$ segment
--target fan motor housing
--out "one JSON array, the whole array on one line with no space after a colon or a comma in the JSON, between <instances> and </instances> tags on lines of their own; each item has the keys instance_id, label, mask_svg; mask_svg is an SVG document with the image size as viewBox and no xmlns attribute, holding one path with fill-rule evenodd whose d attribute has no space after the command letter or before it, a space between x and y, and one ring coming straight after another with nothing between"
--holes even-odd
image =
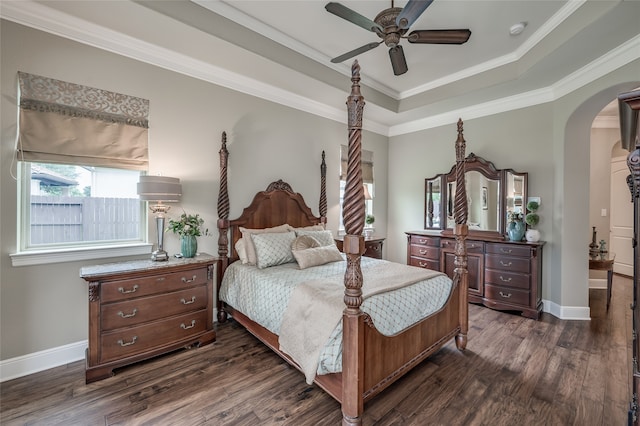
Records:
<instances>
[{"instance_id":1,"label":"fan motor housing","mask_svg":"<svg viewBox=\"0 0 640 426\"><path fill-rule=\"evenodd\" d=\"M402 36L406 33L407 29L399 29L396 23L397 16L402 12L402 8L392 7L394 8L389 8L382 11L375 17L374 22L384 28L384 33L377 33L378 36L383 39L386 46L390 47L394 47L398 45Z\"/></svg>"}]
</instances>

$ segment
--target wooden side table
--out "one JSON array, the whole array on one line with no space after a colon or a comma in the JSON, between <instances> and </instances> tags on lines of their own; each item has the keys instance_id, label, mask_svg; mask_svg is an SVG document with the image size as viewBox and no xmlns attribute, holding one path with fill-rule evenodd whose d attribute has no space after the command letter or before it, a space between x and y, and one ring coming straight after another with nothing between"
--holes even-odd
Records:
<instances>
[{"instance_id":1,"label":"wooden side table","mask_svg":"<svg viewBox=\"0 0 640 426\"><path fill-rule=\"evenodd\" d=\"M365 237L365 253L362 255L373 258L382 259L382 252L383 242L385 239L385 237L373 236ZM343 250L343 236L339 236L334 239L338 248L342 252Z\"/></svg>"},{"instance_id":2,"label":"wooden side table","mask_svg":"<svg viewBox=\"0 0 640 426\"><path fill-rule=\"evenodd\" d=\"M615 253L606 252L606 253L589 254L589 270L607 270L607 296L606 307L608 311L610 303L612 289L613 267L614 262L615 258Z\"/></svg>"}]
</instances>

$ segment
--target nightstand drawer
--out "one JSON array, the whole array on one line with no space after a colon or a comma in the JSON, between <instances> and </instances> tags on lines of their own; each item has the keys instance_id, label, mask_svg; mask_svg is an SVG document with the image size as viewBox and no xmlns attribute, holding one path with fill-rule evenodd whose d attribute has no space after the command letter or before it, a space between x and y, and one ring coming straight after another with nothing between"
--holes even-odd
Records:
<instances>
[{"instance_id":1,"label":"nightstand drawer","mask_svg":"<svg viewBox=\"0 0 640 426\"><path fill-rule=\"evenodd\" d=\"M365 241L365 253L362 255L373 258L382 259L382 241L369 242Z\"/></svg>"},{"instance_id":2,"label":"nightstand drawer","mask_svg":"<svg viewBox=\"0 0 640 426\"><path fill-rule=\"evenodd\" d=\"M191 313L126 329L105 333L100 337L101 345L100 363L103 363L120 359L124 357L138 354L150 349L182 340L206 331L208 327L206 309Z\"/></svg>"},{"instance_id":3,"label":"nightstand drawer","mask_svg":"<svg viewBox=\"0 0 640 426\"><path fill-rule=\"evenodd\" d=\"M103 303L122 300L170 291L178 290L198 285L206 284L207 280L207 267L200 268L170 273L163 275L158 275L103 283L101 287L101 299Z\"/></svg>"},{"instance_id":4,"label":"nightstand drawer","mask_svg":"<svg viewBox=\"0 0 640 426\"><path fill-rule=\"evenodd\" d=\"M132 326L142 323L183 313L203 309L207 306L207 301L206 286L199 286L184 290L160 295L138 298L132 300L114 303L104 304L101 308L101 330L112 330L118 328Z\"/></svg>"}]
</instances>

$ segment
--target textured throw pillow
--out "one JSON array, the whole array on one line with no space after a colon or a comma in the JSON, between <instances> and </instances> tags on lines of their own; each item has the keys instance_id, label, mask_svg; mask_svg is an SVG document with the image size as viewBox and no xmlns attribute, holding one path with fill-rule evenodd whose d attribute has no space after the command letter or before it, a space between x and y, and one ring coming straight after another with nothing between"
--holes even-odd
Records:
<instances>
[{"instance_id":1,"label":"textured throw pillow","mask_svg":"<svg viewBox=\"0 0 640 426\"><path fill-rule=\"evenodd\" d=\"M250 235L254 234L271 233L278 233L289 232L293 229L287 224L282 225L270 228L258 229L249 229L241 227L239 229L242 234L242 239L244 240L247 263L252 265L256 265L256 253L255 246L252 239Z\"/></svg>"},{"instance_id":2,"label":"textured throw pillow","mask_svg":"<svg viewBox=\"0 0 640 426\"><path fill-rule=\"evenodd\" d=\"M295 231L297 236L302 236L306 235L315 238L319 242L321 246L334 245L335 244L332 232L329 230L316 231L304 230L296 229Z\"/></svg>"},{"instance_id":3,"label":"textured throw pillow","mask_svg":"<svg viewBox=\"0 0 640 426\"><path fill-rule=\"evenodd\" d=\"M292 229L295 231L301 230L316 231L321 231L325 230L324 226L320 224L316 225L313 225L304 227L294 228Z\"/></svg>"},{"instance_id":4,"label":"textured throw pillow","mask_svg":"<svg viewBox=\"0 0 640 426\"><path fill-rule=\"evenodd\" d=\"M293 242L291 247L292 251L298 250L302 250L315 247L320 247L321 245L316 239L310 236L306 235L302 235L295 238Z\"/></svg>"},{"instance_id":5,"label":"textured throw pillow","mask_svg":"<svg viewBox=\"0 0 640 426\"><path fill-rule=\"evenodd\" d=\"M340 252L335 245L329 245L327 246L315 247L302 250L294 250L293 255L298 264L300 269L303 269L314 266L323 265L327 263L344 260Z\"/></svg>"},{"instance_id":6,"label":"textured throw pillow","mask_svg":"<svg viewBox=\"0 0 640 426\"><path fill-rule=\"evenodd\" d=\"M291 262L295 261L291 248L291 246L296 237L294 232L288 232L284 233L272 233L252 234L251 237L255 246L257 260L256 264L259 269Z\"/></svg>"}]
</instances>

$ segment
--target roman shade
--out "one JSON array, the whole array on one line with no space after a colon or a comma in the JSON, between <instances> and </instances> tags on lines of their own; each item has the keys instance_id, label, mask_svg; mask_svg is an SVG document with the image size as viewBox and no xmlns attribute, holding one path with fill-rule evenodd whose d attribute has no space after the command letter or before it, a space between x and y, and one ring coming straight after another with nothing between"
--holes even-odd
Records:
<instances>
[{"instance_id":1,"label":"roman shade","mask_svg":"<svg viewBox=\"0 0 640 426\"><path fill-rule=\"evenodd\" d=\"M373 169L373 151L363 150L361 152L361 166L363 183L374 184ZM346 180L347 173L348 155L348 147L345 145L341 145L341 161L340 180Z\"/></svg>"},{"instance_id":2,"label":"roman shade","mask_svg":"<svg viewBox=\"0 0 640 426\"><path fill-rule=\"evenodd\" d=\"M20 161L72 164L144 170L148 170L148 125L149 101L145 99L80 85L18 71L19 89L19 126L17 154Z\"/></svg>"}]
</instances>

